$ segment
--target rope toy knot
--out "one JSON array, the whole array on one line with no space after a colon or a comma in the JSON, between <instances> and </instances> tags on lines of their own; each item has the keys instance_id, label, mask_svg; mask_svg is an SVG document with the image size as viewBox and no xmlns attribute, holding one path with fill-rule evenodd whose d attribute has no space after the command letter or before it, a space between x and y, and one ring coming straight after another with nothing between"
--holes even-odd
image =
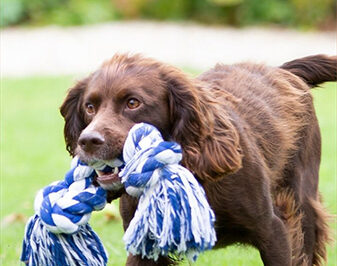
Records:
<instances>
[{"instance_id":1,"label":"rope toy knot","mask_svg":"<svg viewBox=\"0 0 337 266\"><path fill-rule=\"evenodd\" d=\"M79 230L79 226L84 225L89 221L92 211L97 211L103 209L106 204L106 192L103 188L94 186L92 183L93 178L97 175L94 169L80 162L76 156L72 161L73 167L66 175L64 180L52 184L39 191L35 199L34 207L36 213L50 232L71 234L76 232Z\"/></svg>"},{"instance_id":2,"label":"rope toy knot","mask_svg":"<svg viewBox=\"0 0 337 266\"><path fill-rule=\"evenodd\" d=\"M163 141L162 136L156 128L147 124L143 123L135 126L130 131L125 143L123 151L123 158L125 162L125 166L119 175L121 177L127 192L130 196L138 197L142 194L145 187L153 175L155 171L161 171L166 165L177 164L182 160L182 151L180 145L174 142L169 142Z\"/></svg>"}]
</instances>

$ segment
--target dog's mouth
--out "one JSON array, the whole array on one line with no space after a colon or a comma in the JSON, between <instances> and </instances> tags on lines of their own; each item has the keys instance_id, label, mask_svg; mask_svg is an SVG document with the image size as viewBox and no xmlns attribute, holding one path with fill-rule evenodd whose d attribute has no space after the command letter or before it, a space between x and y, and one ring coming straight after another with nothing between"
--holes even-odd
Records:
<instances>
[{"instance_id":1,"label":"dog's mouth","mask_svg":"<svg viewBox=\"0 0 337 266\"><path fill-rule=\"evenodd\" d=\"M113 170L113 172L105 172L100 170L96 170L97 175L96 180L100 186L108 190L112 190L121 184L121 182L120 178L118 174L120 171L120 169L116 166Z\"/></svg>"},{"instance_id":2,"label":"dog's mouth","mask_svg":"<svg viewBox=\"0 0 337 266\"><path fill-rule=\"evenodd\" d=\"M124 166L124 164L122 160L118 158L115 159L107 161L99 160L92 161L89 165L94 168L97 174L97 175L94 179L98 184L99 185L106 190L113 191L119 190L124 186L121 182L121 178L119 177L119 173Z\"/></svg>"}]
</instances>

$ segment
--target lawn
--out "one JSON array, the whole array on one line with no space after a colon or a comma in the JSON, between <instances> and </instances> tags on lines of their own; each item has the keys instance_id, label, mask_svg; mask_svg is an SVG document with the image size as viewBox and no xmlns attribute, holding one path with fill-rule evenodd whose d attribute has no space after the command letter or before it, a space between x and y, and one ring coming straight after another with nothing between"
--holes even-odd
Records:
<instances>
[{"instance_id":1,"label":"lawn","mask_svg":"<svg viewBox=\"0 0 337 266\"><path fill-rule=\"evenodd\" d=\"M72 77L35 77L18 79L3 79L1 86L1 220L1 228L0 265L18 265L25 222L26 218L33 214L33 202L36 191L53 181L61 179L69 167L70 158L65 149L63 137L63 120L58 110L67 89L74 81ZM325 205L331 213L336 214L336 83L329 83L318 89L314 89L315 103L322 132L323 144L323 154L320 178L320 190L323 196ZM93 215L91 224L102 240L109 253L109 265L124 265L126 257L122 240L123 233L120 218L108 220L106 214L100 212ZM201 256L195 265L217 266L222 265L262 265L257 251L252 248L234 246L224 250L210 251ZM336 260L336 240L329 249L329 265L335 265ZM336 219L332 224L336 233ZM189 265L185 261L182 265ZM115 201L114 205L118 208Z\"/></svg>"}]
</instances>

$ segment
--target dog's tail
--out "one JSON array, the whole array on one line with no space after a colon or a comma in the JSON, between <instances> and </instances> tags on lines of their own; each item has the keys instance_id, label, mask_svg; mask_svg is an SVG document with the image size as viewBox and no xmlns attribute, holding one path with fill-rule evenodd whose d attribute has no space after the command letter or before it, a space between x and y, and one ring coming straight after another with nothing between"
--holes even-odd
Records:
<instances>
[{"instance_id":1,"label":"dog's tail","mask_svg":"<svg viewBox=\"0 0 337 266\"><path fill-rule=\"evenodd\" d=\"M337 81L337 56L315 55L314 56L310 56L294 60L283 64L280 68L284 69L294 74L304 80L310 87L314 87L324 82L331 81Z\"/></svg>"}]
</instances>

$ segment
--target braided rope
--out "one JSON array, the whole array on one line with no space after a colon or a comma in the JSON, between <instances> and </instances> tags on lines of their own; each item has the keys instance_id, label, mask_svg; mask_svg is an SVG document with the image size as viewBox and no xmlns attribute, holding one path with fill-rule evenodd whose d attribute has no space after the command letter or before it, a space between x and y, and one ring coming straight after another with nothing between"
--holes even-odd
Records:
<instances>
[{"instance_id":1,"label":"braided rope","mask_svg":"<svg viewBox=\"0 0 337 266\"><path fill-rule=\"evenodd\" d=\"M106 204L106 192L103 188L94 186L92 183L93 177L95 177L96 173L94 169L80 162L76 156L72 162L72 168L66 175L64 181L55 182L39 191L35 199L34 207L37 214L50 232L71 234L79 230L79 227L88 223L92 211L97 211L103 209Z\"/></svg>"}]
</instances>

